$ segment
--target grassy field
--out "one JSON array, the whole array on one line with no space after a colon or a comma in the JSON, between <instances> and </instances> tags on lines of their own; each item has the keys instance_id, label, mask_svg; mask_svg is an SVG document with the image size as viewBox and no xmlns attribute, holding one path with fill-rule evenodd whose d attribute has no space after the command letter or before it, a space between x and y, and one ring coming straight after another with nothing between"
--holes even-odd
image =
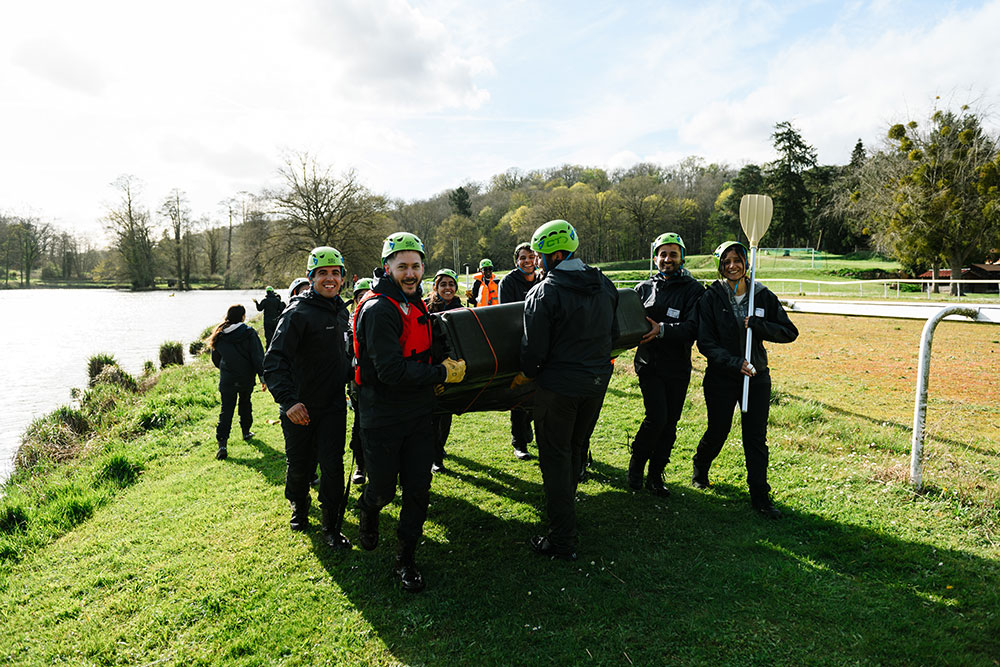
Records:
<instances>
[{"instance_id":1,"label":"grassy field","mask_svg":"<svg viewBox=\"0 0 1000 667\"><path fill-rule=\"evenodd\" d=\"M1000 656L1000 411L995 376L1000 330L983 325L943 322L935 339L924 493L916 494L905 484L919 323L799 315L800 341L770 348L775 388L770 421L771 483L784 520L769 523L750 512L738 439L730 440L712 471L713 488L704 492L690 488L690 459L704 426L700 355L667 480L674 493L668 500L630 491L624 481L629 442L642 418L641 397L628 359L620 359L592 445L596 463L579 491L580 559L575 564L544 560L530 553L525 540L541 528L542 491L537 461L519 462L511 455L506 414L484 413L455 417L447 461L449 473L435 477L425 537L418 554L429 588L416 597L399 591L390 573L396 505L389 506L378 551L330 555L315 531L302 535L288 531L280 427L263 421L277 414L269 395L255 393L256 439L232 444L229 461L215 462L216 372L204 361L167 371L145 397L119 401L111 435L93 439L88 456L33 478L15 477L0 508L20 507L28 523L0 534L0 659L11 664L545 664L935 664L996 665ZM114 459L142 472L135 483L108 484L107 470ZM344 532L356 539L356 516L350 513Z\"/></svg>"}]
</instances>

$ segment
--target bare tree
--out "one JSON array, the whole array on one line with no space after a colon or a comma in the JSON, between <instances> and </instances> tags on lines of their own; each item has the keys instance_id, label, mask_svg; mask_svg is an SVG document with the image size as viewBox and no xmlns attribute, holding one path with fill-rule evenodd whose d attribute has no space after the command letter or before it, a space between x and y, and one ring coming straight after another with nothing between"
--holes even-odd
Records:
<instances>
[{"instance_id":1,"label":"bare tree","mask_svg":"<svg viewBox=\"0 0 1000 667\"><path fill-rule=\"evenodd\" d=\"M205 243L206 258L208 262L208 271L210 275L214 275L218 274L221 267L221 257L223 241L224 228L208 226L203 234ZM211 224L206 221L206 226Z\"/></svg>"},{"instance_id":2,"label":"bare tree","mask_svg":"<svg viewBox=\"0 0 1000 667\"><path fill-rule=\"evenodd\" d=\"M306 153L300 153L288 158L279 172L285 182L284 187L271 195L277 217L274 249L282 261L295 257L301 257L315 246L328 245L337 247L351 263L377 265L380 248L379 243L388 231L387 218L388 202L384 197L374 194L361 184L356 173L352 169L337 177Z\"/></svg>"},{"instance_id":3,"label":"bare tree","mask_svg":"<svg viewBox=\"0 0 1000 667\"><path fill-rule=\"evenodd\" d=\"M125 175L118 178L112 185L119 192L119 199L116 204L108 206L104 221L108 229L114 236L115 249L119 252L125 265L133 289L148 289L154 285L154 265L152 231L149 221L149 212L136 200L140 189L139 181L133 176Z\"/></svg>"},{"instance_id":4,"label":"bare tree","mask_svg":"<svg viewBox=\"0 0 1000 667\"><path fill-rule=\"evenodd\" d=\"M32 270L45 252L52 237L51 225L39 222L35 219L26 218L19 221L15 226L15 235L22 268L22 275L21 282L23 286L30 287Z\"/></svg>"},{"instance_id":5,"label":"bare tree","mask_svg":"<svg viewBox=\"0 0 1000 667\"><path fill-rule=\"evenodd\" d=\"M185 238L190 232L190 220L191 212L184 192L175 188L168 195L161 204L160 214L169 220L170 228L173 235L173 256L179 289L189 289L190 285L185 279L185 275L189 275L190 270L185 271Z\"/></svg>"}]
</instances>

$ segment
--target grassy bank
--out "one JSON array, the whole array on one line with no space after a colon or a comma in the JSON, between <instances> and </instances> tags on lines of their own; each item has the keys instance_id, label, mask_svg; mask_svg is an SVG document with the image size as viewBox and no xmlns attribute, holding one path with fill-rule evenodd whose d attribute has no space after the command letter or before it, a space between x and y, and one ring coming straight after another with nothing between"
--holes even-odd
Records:
<instances>
[{"instance_id":1,"label":"grassy bank","mask_svg":"<svg viewBox=\"0 0 1000 667\"><path fill-rule=\"evenodd\" d=\"M264 422L277 412L268 394L254 393L257 438L232 444L229 461L215 461L216 375L206 361L167 370L146 394L118 402L105 434L93 437L84 456L30 478L16 477L6 502L20 502L28 522L0 536L16 553L5 552L0 578L0 658L13 664L621 664L995 664L1000 652L1000 466L996 447L1000 408L978 373L996 368L995 328L944 322L936 336L926 494L915 495L904 483L909 444L906 415L911 398L917 324L875 320L863 336L852 335L857 319L813 316L796 319L804 335L792 346L771 346L775 391L770 423L771 479L784 520L766 523L749 510L739 443L731 439L712 472L713 487L704 493L689 487L690 457L705 425L699 359L667 479L674 496L665 500L628 490L624 483L629 441L642 417L641 396L626 359L620 361L592 444L596 463L578 495L582 558L576 563L549 562L530 553L524 540L540 528L542 496L537 460L518 463L510 453L506 414L481 413L456 417L448 450L449 473L435 478L424 542L418 553L429 588L417 597L399 592L390 573L397 504L388 507L379 550L332 556L314 531L304 535L288 531L280 427ZM89 510L29 542L21 540L54 500L90 497ZM124 457L140 475L132 484L110 484L102 474L112 456ZM351 513L344 532L356 539L356 517ZM953 348L971 345L968 359Z\"/></svg>"}]
</instances>

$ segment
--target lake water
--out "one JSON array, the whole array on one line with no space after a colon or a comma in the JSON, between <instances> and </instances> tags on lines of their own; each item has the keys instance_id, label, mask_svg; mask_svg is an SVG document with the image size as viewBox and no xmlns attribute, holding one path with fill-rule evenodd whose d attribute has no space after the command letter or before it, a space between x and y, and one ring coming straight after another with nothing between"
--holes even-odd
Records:
<instances>
[{"instance_id":1,"label":"lake water","mask_svg":"<svg viewBox=\"0 0 1000 667\"><path fill-rule=\"evenodd\" d=\"M0 459L0 483L10 475L13 457L23 432L33 419L71 402L70 390L74 387L83 388L87 382L87 360L95 353L106 352L114 355L122 367L134 375L141 373L144 361L151 360L158 364L159 344L171 340L181 341L187 356L187 346L208 326L221 322L229 305L241 302L247 309L249 318L257 314L252 299L264 297L262 290L246 291L143 292L139 293L99 289L37 289L33 290L0 290L0 311L3 315L0 331Z\"/></svg>"}]
</instances>

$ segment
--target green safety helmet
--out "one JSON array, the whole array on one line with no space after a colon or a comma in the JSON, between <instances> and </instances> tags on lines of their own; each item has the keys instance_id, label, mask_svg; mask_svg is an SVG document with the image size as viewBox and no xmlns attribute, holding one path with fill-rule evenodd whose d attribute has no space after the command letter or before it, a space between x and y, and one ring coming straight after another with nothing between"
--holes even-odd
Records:
<instances>
[{"instance_id":1,"label":"green safety helmet","mask_svg":"<svg viewBox=\"0 0 1000 667\"><path fill-rule=\"evenodd\" d=\"M482 259L479 264L479 269L487 268L487 267L492 269L493 268L493 264L491 260L489 259Z\"/></svg>"},{"instance_id":2,"label":"green safety helmet","mask_svg":"<svg viewBox=\"0 0 1000 667\"><path fill-rule=\"evenodd\" d=\"M365 290L369 290L372 289L372 278L365 277L360 279L355 283L354 288L354 293Z\"/></svg>"},{"instance_id":3,"label":"green safety helmet","mask_svg":"<svg viewBox=\"0 0 1000 667\"><path fill-rule=\"evenodd\" d=\"M419 253L422 259L426 256L423 242L414 234L406 232L396 232L387 237L384 241L382 249L381 258L383 263L393 254L400 251L415 251Z\"/></svg>"},{"instance_id":4,"label":"green safety helmet","mask_svg":"<svg viewBox=\"0 0 1000 667\"><path fill-rule=\"evenodd\" d=\"M310 276L315 269L323 267L338 266L343 269L345 265L341 253L335 248L328 246L321 246L313 249L310 253L307 262L306 272Z\"/></svg>"},{"instance_id":5,"label":"green safety helmet","mask_svg":"<svg viewBox=\"0 0 1000 667\"><path fill-rule=\"evenodd\" d=\"M681 249L681 253L682 261L685 257L686 253L686 246L680 235L672 232L668 232L660 235L654 240L651 249L654 254L659 247L666 244L677 244Z\"/></svg>"},{"instance_id":6,"label":"green safety helmet","mask_svg":"<svg viewBox=\"0 0 1000 667\"><path fill-rule=\"evenodd\" d=\"M455 271L448 268L441 268L435 275L434 280L435 284L440 276L446 276L451 278L456 282L456 287L459 281L458 276Z\"/></svg>"},{"instance_id":7,"label":"green safety helmet","mask_svg":"<svg viewBox=\"0 0 1000 667\"><path fill-rule=\"evenodd\" d=\"M579 246L579 241L577 233L574 227L566 221L557 219L548 222L537 228L532 237L531 246L533 251L546 255L559 251L570 253L575 252Z\"/></svg>"},{"instance_id":8,"label":"green safety helmet","mask_svg":"<svg viewBox=\"0 0 1000 667\"><path fill-rule=\"evenodd\" d=\"M748 254L746 246L736 241L727 241L720 244L713 253L713 258L717 271L720 269L721 259L728 249L737 245L746 263L746 261Z\"/></svg>"},{"instance_id":9,"label":"green safety helmet","mask_svg":"<svg viewBox=\"0 0 1000 667\"><path fill-rule=\"evenodd\" d=\"M265 290L267 294L268 293L272 293L274 292L274 288L271 286L267 286Z\"/></svg>"}]
</instances>

